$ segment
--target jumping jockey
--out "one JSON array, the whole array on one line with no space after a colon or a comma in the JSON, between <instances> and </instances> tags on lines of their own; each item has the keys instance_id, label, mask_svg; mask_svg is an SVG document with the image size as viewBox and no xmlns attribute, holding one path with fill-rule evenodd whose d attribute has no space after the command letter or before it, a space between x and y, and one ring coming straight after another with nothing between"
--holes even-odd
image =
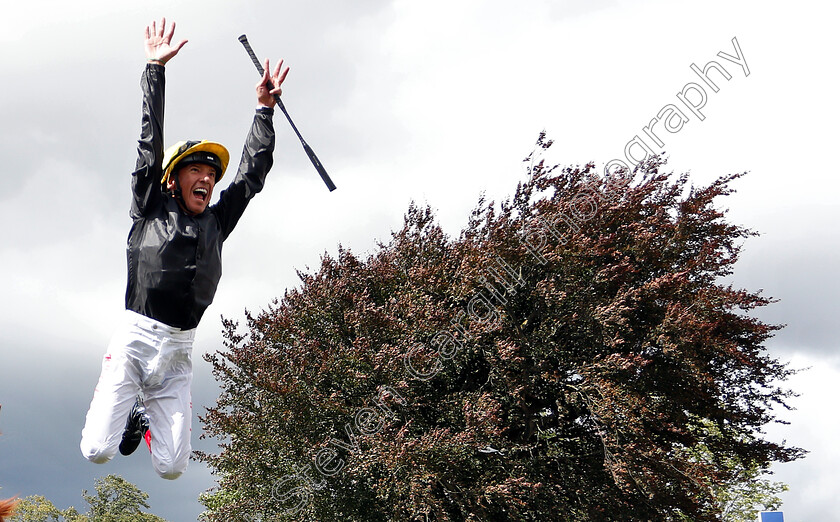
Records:
<instances>
[{"instance_id":1,"label":"jumping jockey","mask_svg":"<svg viewBox=\"0 0 840 522\"><path fill-rule=\"evenodd\" d=\"M256 88L258 106L246 141L236 176L214 204L209 205L216 184L222 179L229 161L228 149L218 143L204 140L178 142L163 152L165 66L188 41L172 42L175 26L162 19L158 27L154 21L145 31L146 66L141 78L143 97L141 134L137 150L138 157L131 181L133 195L130 212L133 222L127 241L128 277L124 318L110 342L102 363L101 374L88 412L80 446L84 457L96 463L108 462L119 451L125 455L132 453L144 438L149 447L154 468L161 477L174 480L185 471L190 454L192 348L195 329L214 296L221 274L221 247L243 213L250 199L261 190L273 162L274 134L272 120L276 95L288 72L281 59L272 72L266 60L265 73ZM266 87L269 81L275 86L271 91Z\"/></svg>"}]
</instances>

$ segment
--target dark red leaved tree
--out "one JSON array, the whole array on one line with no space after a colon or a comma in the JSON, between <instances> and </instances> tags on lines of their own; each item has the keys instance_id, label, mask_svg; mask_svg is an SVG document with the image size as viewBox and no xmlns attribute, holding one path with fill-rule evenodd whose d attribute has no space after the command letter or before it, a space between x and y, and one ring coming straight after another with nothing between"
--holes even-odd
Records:
<instances>
[{"instance_id":1,"label":"dark red leaved tree","mask_svg":"<svg viewBox=\"0 0 840 522\"><path fill-rule=\"evenodd\" d=\"M535 165L510 201L498 205L481 200L457 240L446 236L428 208L409 207L403 228L365 260L340 247L336 259L326 254L318 271L300 274L303 283L248 321L246 335L226 321L226 348L208 356L223 392L203 419L210 434L224 438L219 455L199 454L219 476L219 488L203 496L206 520L450 520L454 521L549 520L717 520L720 512L713 486L735 480L742 471L798 458L803 451L764 440L759 429L775 419L772 409L791 394L780 386L791 371L767 353L764 344L778 327L765 324L748 313L769 303L769 298L724 284L750 231L727 222L715 205L739 175L726 176L706 187L688 189L688 177L662 173L662 160L654 157L632 172L602 178L591 165L561 169ZM550 146L541 135L539 147Z\"/></svg>"}]
</instances>

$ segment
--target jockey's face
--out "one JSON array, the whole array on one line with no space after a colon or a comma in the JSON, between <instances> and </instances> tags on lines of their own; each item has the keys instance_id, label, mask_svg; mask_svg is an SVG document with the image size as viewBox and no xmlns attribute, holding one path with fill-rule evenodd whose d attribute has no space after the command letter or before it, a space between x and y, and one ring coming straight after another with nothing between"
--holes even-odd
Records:
<instances>
[{"instance_id":1,"label":"jockey's face","mask_svg":"<svg viewBox=\"0 0 840 522\"><path fill-rule=\"evenodd\" d=\"M209 165L198 163L194 163L183 167L178 170L177 177L179 182L183 200L183 205L188 213L192 215L201 214L209 204L215 184L216 176L216 169ZM173 191L175 187L175 179L170 178L168 186Z\"/></svg>"}]
</instances>

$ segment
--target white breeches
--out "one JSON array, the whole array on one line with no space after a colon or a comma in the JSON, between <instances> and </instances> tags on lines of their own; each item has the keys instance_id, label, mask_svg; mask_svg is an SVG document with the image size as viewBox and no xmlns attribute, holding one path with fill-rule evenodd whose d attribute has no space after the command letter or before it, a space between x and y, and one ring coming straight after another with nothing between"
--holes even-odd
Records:
<instances>
[{"instance_id":1,"label":"white breeches","mask_svg":"<svg viewBox=\"0 0 840 522\"><path fill-rule=\"evenodd\" d=\"M143 392L150 423L152 464L162 478L175 479L186 470L191 450L191 392L192 370L191 354L195 330L181 330L127 310L124 321L111 340L103 360L101 374L88 412L80 446L83 456L95 463L106 463L116 454L128 415L139 392Z\"/></svg>"}]
</instances>

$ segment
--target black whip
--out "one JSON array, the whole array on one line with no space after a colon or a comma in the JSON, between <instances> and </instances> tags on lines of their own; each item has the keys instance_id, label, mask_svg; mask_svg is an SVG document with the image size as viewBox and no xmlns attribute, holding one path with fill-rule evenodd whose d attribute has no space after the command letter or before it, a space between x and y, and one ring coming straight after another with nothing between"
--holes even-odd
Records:
<instances>
[{"instance_id":1,"label":"black whip","mask_svg":"<svg viewBox=\"0 0 840 522\"><path fill-rule=\"evenodd\" d=\"M336 187L318 158L314 152L301 135L288 113L279 95L273 94L277 105L286 117L301 143L306 153L329 190L334 191ZM248 41L246 35L242 34L238 39L242 43L260 74L264 75L264 69L262 65L255 54ZM275 88L269 80L266 86L269 90Z\"/></svg>"}]
</instances>

